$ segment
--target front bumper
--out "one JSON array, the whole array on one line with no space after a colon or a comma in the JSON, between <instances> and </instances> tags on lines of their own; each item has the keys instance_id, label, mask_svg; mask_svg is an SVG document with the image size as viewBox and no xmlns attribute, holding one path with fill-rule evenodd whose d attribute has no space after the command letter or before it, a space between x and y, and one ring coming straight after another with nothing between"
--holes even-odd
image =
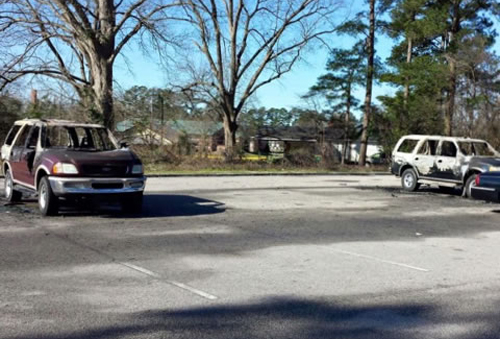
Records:
<instances>
[{"instance_id":1,"label":"front bumper","mask_svg":"<svg viewBox=\"0 0 500 339\"><path fill-rule=\"evenodd\" d=\"M471 188L471 194L474 199L484 200L489 201L499 202L500 191L494 188L493 188L477 186Z\"/></svg>"},{"instance_id":2,"label":"front bumper","mask_svg":"<svg viewBox=\"0 0 500 339\"><path fill-rule=\"evenodd\" d=\"M71 178L50 176L49 181L53 192L56 196L60 196L78 194L117 194L126 193L141 192L145 189L146 177L116 178Z\"/></svg>"}]
</instances>

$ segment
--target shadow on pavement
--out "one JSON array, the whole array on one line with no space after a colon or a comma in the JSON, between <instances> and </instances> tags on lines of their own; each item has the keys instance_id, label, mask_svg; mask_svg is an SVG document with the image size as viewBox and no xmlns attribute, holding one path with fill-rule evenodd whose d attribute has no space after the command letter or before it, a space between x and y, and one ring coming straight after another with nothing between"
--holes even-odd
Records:
<instances>
[{"instance_id":1,"label":"shadow on pavement","mask_svg":"<svg viewBox=\"0 0 500 339\"><path fill-rule=\"evenodd\" d=\"M380 187L377 186L373 187L356 187L357 189L364 190L377 191L382 191L387 192L393 194L418 195L441 195L453 197L453 196L458 197L462 197L462 190L456 188L446 187L422 186L414 192L405 191L400 187Z\"/></svg>"},{"instance_id":2,"label":"shadow on pavement","mask_svg":"<svg viewBox=\"0 0 500 339\"><path fill-rule=\"evenodd\" d=\"M143 199L143 211L139 214L131 214L123 211L119 202L105 199L94 201L67 202L61 201L59 215L68 216L98 216L106 218L150 218L167 217L190 216L205 215L223 213L226 209L224 204L219 202L188 195L146 194ZM11 211L14 213L27 213L38 214L38 209L37 200L31 199L23 199L23 201L11 204L1 201L0 212L5 211Z\"/></svg>"},{"instance_id":3,"label":"shadow on pavement","mask_svg":"<svg viewBox=\"0 0 500 339\"><path fill-rule=\"evenodd\" d=\"M205 215L221 213L225 212L225 205L219 202L188 195L162 194L145 194L143 198L143 208L141 213L135 214L128 213L126 210L122 210L119 203L110 203L102 205L98 208L89 212L105 218L151 218L168 217L191 216ZM77 215L83 215L79 211L77 211Z\"/></svg>"},{"instance_id":4,"label":"shadow on pavement","mask_svg":"<svg viewBox=\"0 0 500 339\"><path fill-rule=\"evenodd\" d=\"M355 339L382 338L386 339L441 338L497 338L498 323L495 314L456 315L448 313L433 305L413 303L405 304L385 304L356 306L312 300L286 297L263 299L259 303L198 307L181 310L157 310L131 314L123 318L115 319L119 324L84 330L80 332L62 333L55 335L36 335L40 339L83 339L144 338L235 339L271 338L275 339L344 338ZM26 339L32 337L26 336L18 336L11 339Z\"/></svg>"},{"instance_id":5,"label":"shadow on pavement","mask_svg":"<svg viewBox=\"0 0 500 339\"><path fill-rule=\"evenodd\" d=\"M149 194L144 196L142 215L132 215L127 217L149 218L156 217L165 217L188 216L204 215L222 213L226 211L225 204L215 201L187 195Z\"/></svg>"}]
</instances>

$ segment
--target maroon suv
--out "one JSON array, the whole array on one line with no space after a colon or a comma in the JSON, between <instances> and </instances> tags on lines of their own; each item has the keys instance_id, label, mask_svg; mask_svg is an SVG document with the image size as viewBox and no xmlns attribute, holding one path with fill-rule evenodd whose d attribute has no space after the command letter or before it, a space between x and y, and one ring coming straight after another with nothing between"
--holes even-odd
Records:
<instances>
[{"instance_id":1,"label":"maroon suv","mask_svg":"<svg viewBox=\"0 0 500 339\"><path fill-rule=\"evenodd\" d=\"M100 196L118 196L125 211L135 213L141 212L143 193L146 181L140 159L126 147L120 147L110 132L101 125L79 123L60 120L44 120L26 119L16 122L9 132L1 151L2 168L5 178L5 197L10 202L20 200L23 192L38 193L38 201L40 210L43 215L53 215L58 213L60 200L72 200Z\"/></svg>"}]
</instances>

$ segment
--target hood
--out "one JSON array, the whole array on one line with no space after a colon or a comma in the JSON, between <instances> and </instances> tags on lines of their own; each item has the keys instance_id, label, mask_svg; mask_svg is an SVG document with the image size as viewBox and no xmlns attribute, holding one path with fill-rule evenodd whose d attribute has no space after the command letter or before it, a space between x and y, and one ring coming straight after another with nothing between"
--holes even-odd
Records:
<instances>
[{"instance_id":1,"label":"hood","mask_svg":"<svg viewBox=\"0 0 500 339\"><path fill-rule=\"evenodd\" d=\"M80 164L89 163L107 165L111 165L117 162L131 162L139 159L128 149L123 149L104 151L86 151L62 149L63 150L55 149L48 149L45 154L58 161L71 163L76 165Z\"/></svg>"},{"instance_id":2,"label":"hood","mask_svg":"<svg viewBox=\"0 0 500 339\"><path fill-rule=\"evenodd\" d=\"M44 157L55 163L59 162L70 163L76 166L80 176L101 177L126 176L131 175L132 166L140 162L137 156L131 151L127 149L122 149L106 151L85 151L64 149L62 150L50 149L45 152Z\"/></svg>"},{"instance_id":3,"label":"hood","mask_svg":"<svg viewBox=\"0 0 500 339\"><path fill-rule=\"evenodd\" d=\"M500 167L500 158L498 157L472 157L469 164L470 167L479 167L487 169L487 167L491 166Z\"/></svg>"}]
</instances>

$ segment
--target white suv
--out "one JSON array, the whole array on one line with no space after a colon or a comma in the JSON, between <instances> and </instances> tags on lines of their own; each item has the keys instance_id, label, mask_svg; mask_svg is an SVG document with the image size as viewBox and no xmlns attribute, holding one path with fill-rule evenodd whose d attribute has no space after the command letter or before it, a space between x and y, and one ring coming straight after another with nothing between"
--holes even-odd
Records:
<instances>
[{"instance_id":1,"label":"white suv","mask_svg":"<svg viewBox=\"0 0 500 339\"><path fill-rule=\"evenodd\" d=\"M392 154L391 172L401 178L403 190L412 191L417 190L422 183L431 184L436 184L443 187L456 187L463 188L463 196L471 197L471 189L474 185L476 175L486 171L500 171L500 154L490 144L483 140L466 138L425 135L409 135L401 138L396 145Z\"/></svg>"}]
</instances>

